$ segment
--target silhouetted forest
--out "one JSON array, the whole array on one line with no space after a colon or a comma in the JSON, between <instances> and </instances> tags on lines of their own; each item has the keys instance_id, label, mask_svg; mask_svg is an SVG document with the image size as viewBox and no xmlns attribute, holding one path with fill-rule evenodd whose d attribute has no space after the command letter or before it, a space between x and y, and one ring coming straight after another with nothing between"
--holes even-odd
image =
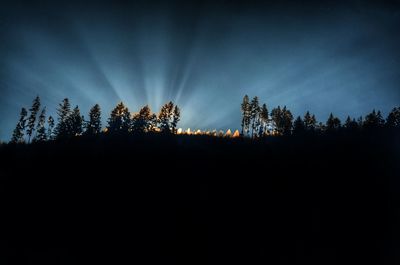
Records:
<instances>
[{"instance_id":1,"label":"silhouetted forest","mask_svg":"<svg viewBox=\"0 0 400 265\"><path fill-rule=\"evenodd\" d=\"M20 116L10 142L14 144L21 143L40 142L48 140L61 140L80 136L93 137L101 134L118 135L128 135L160 132L166 134L180 134L186 131L178 131L177 126L180 119L180 108L171 101L163 105L158 115L152 112L148 105L143 107L136 113L131 113L122 101L112 110L107 122L107 126L103 130L101 120L101 108L97 103L91 108L88 121L81 114L78 105L72 109L68 98L63 99L57 110L57 124L52 116L46 117L46 107L41 107L39 95L34 100L32 106L29 110L29 117L26 108L21 109ZM260 105L257 95L250 102L249 97L245 94L241 107L242 114L241 133L236 132L232 136L230 129L227 133L214 131L199 131L199 134L218 136L226 136L258 138L272 136L335 133L339 132L346 133L353 133L357 131L394 130L400 128L400 107L394 107L385 120L380 111L373 111L364 117L352 118L348 115L343 125L340 119L331 113L326 123L318 122L315 115L307 111L303 117L299 116L294 120L292 113L286 106L273 108L270 113L266 104Z\"/></svg>"},{"instance_id":2,"label":"silhouetted forest","mask_svg":"<svg viewBox=\"0 0 400 265\"><path fill-rule=\"evenodd\" d=\"M58 109L56 118L47 117L38 97L29 111L23 108L10 144L0 145L1 167L1 203L2 215L0 264L123 264L128 263L155 264L397 264L400 260L400 128L400 108L394 108L385 120L379 111L373 111L362 118L347 118L344 124L332 114L326 123L318 122L315 116L309 112L295 119L287 107L277 107L270 110L265 104L260 105L257 96L251 100L246 95L242 103L241 137L218 137L215 133L186 134L177 132L181 109L171 102L165 104L157 116L146 106L133 115L122 102L112 110L105 127L101 123L101 110L99 105L93 106L86 121L78 107L71 108L68 100L64 99Z\"/></svg>"}]
</instances>

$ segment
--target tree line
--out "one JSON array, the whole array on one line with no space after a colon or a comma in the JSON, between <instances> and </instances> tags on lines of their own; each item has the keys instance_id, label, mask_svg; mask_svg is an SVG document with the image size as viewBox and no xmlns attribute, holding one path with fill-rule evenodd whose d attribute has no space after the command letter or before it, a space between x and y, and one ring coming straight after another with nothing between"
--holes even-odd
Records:
<instances>
[{"instance_id":1,"label":"tree line","mask_svg":"<svg viewBox=\"0 0 400 265\"><path fill-rule=\"evenodd\" d=\"M180 108L171 101L163 105L158 115L151 112L150 106L146 105L140 109L138 113L132 114L123 102L118 103L111 113L108 119L106 128L102 130L101 107L96 103L90 110L88 116L88 120L82 115L78 106L72 108L68 98L63 99L57 110L57 124L52 116L46 117L46 107L41 108L41 101L39 95L34 99L30 109L22 108L20 112L20 116L11 138L11 143L23 143L40 142L48 140L55 140L66 139L78 136L92 136L99 135L103 131L112 134L124 134L153 132L170 133L176 133L177 129L177 125L180 120Z\"/></svg>"},{"instance_id":2,"label":"tree line","mask_svg":"<svg viewBox=\"0 0 400 265\"><path fill-rule=\"evenodd\" d=\"M394 107L385 120L380 111L373 111L364 117L361 116L357 119L348 116L343 124L340 119L331 113L325 123L317 121L316 116L307 111L303 117L298 116L295 120L292 113L286 106L282 107L278 106L269 111L266 104L260 104L257 95L250 100L247 94L242 99L241 108L242 115L241 124L241 135L251 137L262 137L268 135L283 135L300 134L316 132L329 132L344 131L373 130L385 128L400 128L400 107Z\"/></svg>"}]
</instances>

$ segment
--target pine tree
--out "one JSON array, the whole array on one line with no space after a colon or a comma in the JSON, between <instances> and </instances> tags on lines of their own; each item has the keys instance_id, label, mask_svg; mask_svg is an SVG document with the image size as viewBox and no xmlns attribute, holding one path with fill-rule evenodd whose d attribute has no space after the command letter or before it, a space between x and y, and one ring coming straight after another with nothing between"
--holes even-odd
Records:
<instances>
[{"instance_id":1,"label":"pine tree","mask_svg":"<svg viewBox=\"0 0 400 265\"><path fill-rule=\"evenodd\" d=\"M101 130L101 110L99 105L97 104L96 104L90 109L89 116L89 120L87 124L86 125L86 129L85 133L88 135L93 135L100 134Z\"/></svg>"},{"instance_id":2,"label":"pine tree","mask_svg":"<svg viewBox=\"0 0 400 265\"><path fill-rule=\"evenodd\" d=\"M130 113L128 109L123 103L124 102L120 102L112 111L109 119L108 120L108 124L107 128L110 133L128 133L130 130L131 126L131 122Z\"/></svg>"},{"instance_id":3,"label":"pine tree","mask_svg":"<svg viewBox=\"0 0 400 265\"><path fill-rule=\"evenodd\" d=\"M48 125L47 135L47 139L52 140L53 138L53 129L55 125L55 124L54 120L52 116L49 116L47 121Z\"/></svg>"},{"instance_id":4,"label":"pine tree","mask_svg":"<svg viewBox=\"0 0 400 265\"><path fill-rule=\"evenodd\" d=\"M24 131L26 126L26 122L27 112L25 108L22 108L20 113L20 117L15 129L14 129L11 141L9 142L14 143L19 143L24 142Z\"/></svg>"},{"instance_id":5,"label":"pine tree","mask_svg":"<svg viewBox=\"0 0 400 265\"><path fill-rule=\"evenodd\" d=\"M158 126L158 119L156 114L154 113L150 115L148 129L149 132L153 132L157 130Z\"/></svg>"},{"instance_id":6,"label":"pine tree","mask_svg":"<svg viewBox=\"0 0 400 265\"><path fill-rule=\"evenodd\" d=\"M291 112L284 106L283 110L282 108L283 116L283 134L287 135L291 133L293 122L293 116Z\"/></svg>"},{"instance_id":7,"label":"pine tree","mask_svg":"<svg viewBox=\"0 0 400 265\"><path fill-rule=\"evenodd\" d=\"M37 115L40 108L40 99L38 95L34 100L32 106L29 110L30 111L30 115L28 119L27 129L28 143L30 142L31 138L32 135L35 130L35 124Z\"/></svg>"},{"instance_id":8,"label":"pine tree","mask_svg":"<svg viewBox=\"0 0 400 265\"><path fill-rule=\"evenodd\" d=\"M71 130L71 122L70 124L71 119L70 118L71 112L69 100L70 99L66 98L59 105L59 107L57 111L58 117L58 123L55 129L55 134L57 139L60 139L69 137L72 135Z\"/></svg>"},{"instance_id":9,"label":"pine tree","mask_svg":"<svg viewBox=\"0 0 400 265\"><path fill-rule=\"evenodd\" d=\"M279 107L273 109L271 112L271 117L275 124L278 133L286 135L290 134L292 129L293 117L292 113L285 106L281 109L280 105Z\"/></svg>"},{"instance_id":10,"label":"pine tree","mask_svg":"<svg viewBox=\"0 0 400 265\"><path fill-rule=\"evenodd\" d=\"M40 142L42 141L46 141L47 139L47 137L45 125L46 121L46 117L45 112L46 114L46 108L43 108L40 114L38 119L38 123L36 129L37 133L34 139L34 141Z\"/></svg>"},{"instance_id":11,"label":"pine tree","mask_svg":"<svg viewBox=\"0 0 400 265\"><path fill-rule=\"evenodd\" d=\"M311 131L315 130L315 129L317 122L315 116L316 115L311 115L309 111L307 111L304 117L304 125L306 130Z\"/></svg>"},{"instance_id":12,"label":"pine tree","mask_svg":"<svg viewBox=\"0 0 400 265\"><path fill-rule=\"evenodd\" d=\"M375 109L370 113L371 114L366 115L363 125L364 128L369 129L375 129L383 127L384 123L384 121L383 119L380 111L376 112Z\"/></svg>"},{"instance_id":13,"label":"pine tree","mask_svg":"<svg viewBox=\"0 0 400 265\"><path fill-rule=\"evenodd\" d=\"M335 118L331 112L330 115L326 123L327 130L332 131L334 131L340 129L341 125L341 122L339 118L336 117Z\"/></svg>"},{"instance_id":14,"label":"pine tree","mask_svg":"<svg viewBox=\"0 0 400 265\"><path fill-rule=\"evenodd\" d=\"M260 112L259 101L257 96L255 96L252 100L250 104L250 110L251 128L251 135L252 139L254 136L254 132L256 132L260 122L259 121L259 116Z\"/></svg>"},{"instance_id":15,"label":"pine tree","mask_svg":"<svg viewBox=\"0 0 400 265\"><path fill-rule=\"evenodd\" d=\"M76 106L69 117L69 122L71 130L69 137L82 135L83 131L84 118L83 117L80 113L79 107L77 106Z\"/></svg>"},{"instance_id":16,"label":"pine tree","mask_svg":"<svg viewBox=\"0 0 400 265\"><path fill-rule=\"evenodd\" d=\"M250 121L250 114L251 112L249 99L248 95L245 95L243 99L243 101L241 105L242 116L242 120L241 127L242 127L241 134L243 135L247 135L249 131Z\"/></svg>"},{"instance_id":17,"label":"pine tree","mask_svg":"<svg viewBox=\"0 0 400 265\"><path fill-rule=\"evenodd\" d=\"M269 115L268 110L266 104L263 104L260 113L260 123L259 136L264 136L267 130L268 123L269 119Z\"/></svg>"},{"instance_id":18,"label":"pine tree","mask_svg":"<svg viewBox=\"0 0 400 265\"><path fill-rule=\"evenodd\" d=\"M171 124L171 119L173 118L173 114L174 104L170 101L162 106L158 117L159 125L160 127L160 131L166 133L170 133L172 125Z\"/></svg>"},{"instance_id":19,"label":"pine tree","mask_svg":"<svg viewBox=\"0 0 400 265\"><path fill-rule=\"evenodd\" d=\"M386 120L386 126L389 128L400 128L400 107L396 107L392 109L388 116Z\"/></svg>"},{"instance_id":20,"label":"pine tree","mask_svg":"<svg viewBox=\"0 0 400 265\"><path fill-rule=\"evenodd\" d=\"M358 124L356 120L355 119L351 119L350 116L347 116L344 126L347 130L352 131L356 130L357 128L358 130Z\"/></svg>"},{"instance_id":21,"label":"pine tree","mask_svg":"<svg viewBox=\"0 0 400 265\"><path fill-rule=\"evenodd\" d=\"M275 129L279 132L277 133L282 133L282 114L281 107L278 105L277 107L272 109L271 114L271 120L273 121Z\"/></svg>"},{"instance_id":22,"label":"pine tree","mask_svg":"<svg viewBox=\"0 0 400 265\"><path fill-rule=\"evenodd\" d=\"M175 107L173 111L173 115L171 124L172 132L174 133L178 132L176 130L177 125L180 120L180 109L176 104Z\"/></svg>"},{"instance_id":23,"label":"pine tree","mask_svg":"<svg viewBox=\"0 0 400 265\"><path fill-rule=\"evenodd\" d=\"M379 128L382 128L384 126L385 122L385 121L382 116L381 111L378 110L377 115L377 123Z\"/></svg>"},{"instance_id":24,"label":"pine tree","mask_svg":"<svg viewBox=\"0 0 400 265\"><path fill-rule=\"evenodd\" d=\"M152 116L150 107L147 105L145 105L145 106L141 108L137 114L133 117L133 122L132 120L133 126L133 131L137 132L142 133L149 131L151 126L150 122Z\"/></svg>"},{"instance_id":25,"label":"pine tree","mask_svg":"<svg viewBox=\"0 0 400 265\"><path fill-rule=\"evenodd\" d=\"M304 133L305 129L305 125L303 121L299 115L294 122L293 125L293 133L296 134L300 134Z\"/></svg>"}]
</instances>

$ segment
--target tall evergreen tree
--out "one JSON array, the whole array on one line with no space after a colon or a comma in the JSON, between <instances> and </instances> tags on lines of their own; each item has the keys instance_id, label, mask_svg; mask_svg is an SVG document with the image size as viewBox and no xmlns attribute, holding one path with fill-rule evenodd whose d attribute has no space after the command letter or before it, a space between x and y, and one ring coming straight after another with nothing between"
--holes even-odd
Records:
<instances>
[{"instance_id":1,"label":"tall evergreen tree","mask_svg":"<svg viewBox=\"0 0 400 265\"><path fill-rule=\"evenodd\" d=\"M363 124L364 128L369 129L375 129L383 127L384 123L384 121L383 119L380 111L376 112L375 109L369 114L367 115L366 116Z\"/></svg>"},{"instance_id":2,"label":"tall evergreen tree","mask_svg":"<svg viewBox=\"0 0 400 265\"><path fill-rule=\"evenodd\" d=\"M11 141L11 143L19 143L24 142L24 133L26 125L26 122L27 112L25 108L22 108L20 113L20 117L15 129L14 129Z\"/></svg>"},{"instance_id":3,"label":"tall evergreen tree","mask_svg":"<svg viewBox=\"0 0 400 265\"><path fill-rule=\"evenodd\" d=\"M172 132L175 133L177 132L177 125L180 120L180 109L176 104L173 111L171 126Z\"/></svg>"},{"instance_id":4,"label":"tall evergreen tree","mask_svg":"<svg viewBox=\"0 0 400 265\"><path fill-rule=\"evenodd\" d=\"M331 112L330 115L326 123L327 130L332 131L334 131L340 129L341 125L341 122L339 118L336 117L335 118Z\"/></svg>"},{"instance_id":5,"label":"tall evergreen tree","mask_svg":"<svg viewBox=\"0 0 400 265\"><path fill-rule=\"evenodd\" d=\"M278 132L278 133L287 135L291 133L292 126L293 120L293 116L291 112L285 106L281 109L280 105L278 107L273 109L271 112L271 117L274 122L275 125Z\"/></svg>"},{"instance_id":6,"label":"tall evergreen tree","mask_svg":"<svg viewBox=\"0 0 400 265\"><path fill-rule=\"evenodd\" d=\"M391 110L391 111L388 115L387 119L386 120L386 126L390 128L400 128L400 107L396 107Z\"/></svg>"},{"instance_id":7,"label":"tall evergreen tree","mask_svg":"<svg viewBox=\"0 0 400 265\"><path fill-rule=\"evenodd\" d=\"M150 121L151 123L151 116L152 116L150 107L147 105L145 105L145 106L141 108L137 114L133 117L133 131L137 132L142 133L149 131L151 126Z\"/></svg>"},{"instance_id":8,"label":"tall evergreen tree","mask_svg":"<svg viewBox=\"0 0 400 265\"><path fill-rule=\"evenodd\" d=\"M241 128L242 126L241 134L243 135L247 135L249 131L250 123L251 110L250 105L248 94L244 96L241 106L242 116Z\"/></svg>"},{"instance_id":9,"label":"tall evergreen tree","mask_svg":"<svg viewBox=\"0 0 400 265\"><path fill-rule=\"evenodd\" d=\"M30 142L31 138L32 135L35 130L35 124L37 115L41 105L39 96L37 96L34 100L32 106L29 110L30 111L30 115L28 119L27 130L26 132L28 137L28 143Z\"/></svg>"},{"instance_id":10,"label":"tall evergreen tree","mask_svg":"<svg viewBox=\"0 0 400 265\"><path fill-rule=\"evenodd\" d=\"M34 141L40 142L41 141L45 141L47 140L46 127L45 129L46 117L46 108L44 107L41 112L38 118L38 123L36 129L37 134L36 135L34 139Z\"/></svg>"},{"instance_id":11,"label":"tall evergreen tree","mask_svg":"<svg viewBox=\"0 0 400 265\"><path fill-rule=\"evenodd\" d=\"M173 114L174 104L170 101L162 106L158 118L160 127L160 131L166 133L170 133L172 128L171 120L173 119Z\"/></svg>"},{"instance_id":12,"label":"tall evergreen tree","mask_svg":"<svg viewBox=\"0 0 400 265\"><path fill-rule=\"evenodd\" d=\"M110 117L108 121L108 126L107 128L110 133L127 133L130 131L131 127L131 120L130 115L131 115L128 109L123 103L124 102L120 102L112 111Z\"/></svg>"},{"instance_id":13,"label":"tall evergreen tree","mask_svg":"<svg viewBox=\"0 0 400 265\"><path fill-rule=\"evenodd\" d=\"M69 117L69 122L71 130L71 132L69 136L77 136L82 135L83 131L84 118L83 117L80 112L80 110L78 106L76 106Z\"/></svg>"},{"instance_id":14,"label":"tall evergreen tree","mask_svg":"<svg viewBox=\"0 0 400 265\"><path fill-rule=\"evenodd\" d=\"M303 121L299 115L294 122L293 125L293 133L296 134L300 134L304 133L305 129L305 125Z\"/></svg>"},{"instance_id":15,"label":"tall evergreen tree","mask_svg":"<svg viewBox=\"0 0 400 265\"><path fill-rule=\"evenodd\" d=\"M283 110L282 108L283 116L283 122L284 120L283 126L284 124L283 130L283 134L287 134L286 135L290 134L292 129L293 123L293 116L291 112L284 106Z\"/></svg>"},{"instance_id":16,"label":"tall evergreen tree","mask_svg":"<svg viewBox=\"0 0 400 265\"><path fill-rule=\"evenodd\" d=\"M52 116L49 116L47 121L48 125L47 134L47 139L52 140L53 138L53 131L55 124L54 120Z\"/></svg>"},{"instance_id":17,"label":"tall evergreen tree","mask_svg":"<svg viewBox=\"0 0 400 265\"><path fill-rule=\"evenodd\" d=\"M304 117L304 125L306 130L311 131L315 130L315 129L317 122L315 116L316 115L311 115L309 111L307 111Z\"/></svg>"},{"instance_id":18,"label":"tall evergreen tree","mask_svg":"<svg viewBox=\"0 0 400 265\"><path fill-rule=\"evenodd\" d=\"M259 101L257 96L255 96L252 100L250 104L250 110L251 128L251 136L253 139L255 131L257 134L257 130L260 123L259 119L260 111Z\"/></svg>"},{"instance_id":19,"label":"tall evergreen tree","mask_svg":"<svg viewBox=\"0 0 400 265\"><path fill-rule=\"evenodd\" d=\"M351 116L347 116L344 126L346 129L346 130L350 131L354 131L358 129L358 125L357 121L353 118L352 120L350 117Z\"/></svg>"},{"instance_id":20,"label":"tall evergreen tree","mask_svg":"<svg viewBox=\"0 0 400 265\"><path fill-rule=\"evenodd\" d=\"M282 114L281 107L278 105L277 107L272 109L271 112L271 120L273 121L275 129L279 132L277 133L282 133L282 129L281 131L282 125Z\"/></svg>"},{"instance_id":21,"label":"tall evergreen tree","mask_svg":"<svg viewBox=\"0 0 400 265\"><path fill-rule=\"evenodd\" d=\"M59 108L57 110L58 117L58 121L57 125L55 129L55 135L57 139L60 139L69 137L72 135L71 130L71 121L70 117L71 113L71 108L68 97L66 98L59 104Z\"/></svg>"},{"instance_id":22,"label":"tall evergreen tree","mask_svg":"<svg viewBox=\"0 0 400 265\"><path fill-rule=\"evenodd\" d=\"M158 119L156 114L154 113L150 116L149 125L149 131L155 132L158 127Z\"/></svg>"},{"instance_id":23,"label":"tall evergreen tree","mask_svg":"<svg viewBox=\"0 0 400 265\"><path fill-rule=\"evenodd\" d=\"M263 104L261 108L260 115L260 123L261 121L259 132L259 136L262 136L266 134L269 119L269 115L268 110L266 104Z\"/></svg>"},{"instance_id":24,"label":"tall evergreen tree","mask_svg":"<svg viewBox=\"0 0 400 265\"><path fill-rule=\"evenodd\" d=\"M96 104L90 109L89 116L89 120L86 125L86 129L85 133L88 135L95 135L100 133L101 131L101 110L99 105L97 104Z\"/></svg>"}]
</instances>

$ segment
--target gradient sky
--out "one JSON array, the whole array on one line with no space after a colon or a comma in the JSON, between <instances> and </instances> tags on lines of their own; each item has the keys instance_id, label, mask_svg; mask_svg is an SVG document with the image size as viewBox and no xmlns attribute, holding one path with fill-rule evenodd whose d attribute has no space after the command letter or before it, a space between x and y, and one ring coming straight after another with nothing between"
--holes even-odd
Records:
<instances>
[{"instance_id":1,"label":"gradient sky","mask_svg":"<svg viewBox=\"0 0 400 265\"><path fill-rule=\"evenodd\" d=\"M57 105L64 97L69 97L73 105L79 105L85 116L92 105L99 103L102 108L104 122L114 106L121 100L134 112L147 103L157 113L161 104L172 100L182 107L182 119L178 127L221 129L240 127L240 104L244 94L256 95L271 108L280 105L286 105L296 116L308 110L316 114L318 120L325 121L331 111L339 117L364 115L374 108L382 110L385 116L394 106L400 106L400 1L392 1L147 1L141 1L86 1L25 1L1 2L0 14L0 140L9 140L22 106L29 107L34 97L40 95L50 114L54 115Z\"/></svg>"}]
</instances>

